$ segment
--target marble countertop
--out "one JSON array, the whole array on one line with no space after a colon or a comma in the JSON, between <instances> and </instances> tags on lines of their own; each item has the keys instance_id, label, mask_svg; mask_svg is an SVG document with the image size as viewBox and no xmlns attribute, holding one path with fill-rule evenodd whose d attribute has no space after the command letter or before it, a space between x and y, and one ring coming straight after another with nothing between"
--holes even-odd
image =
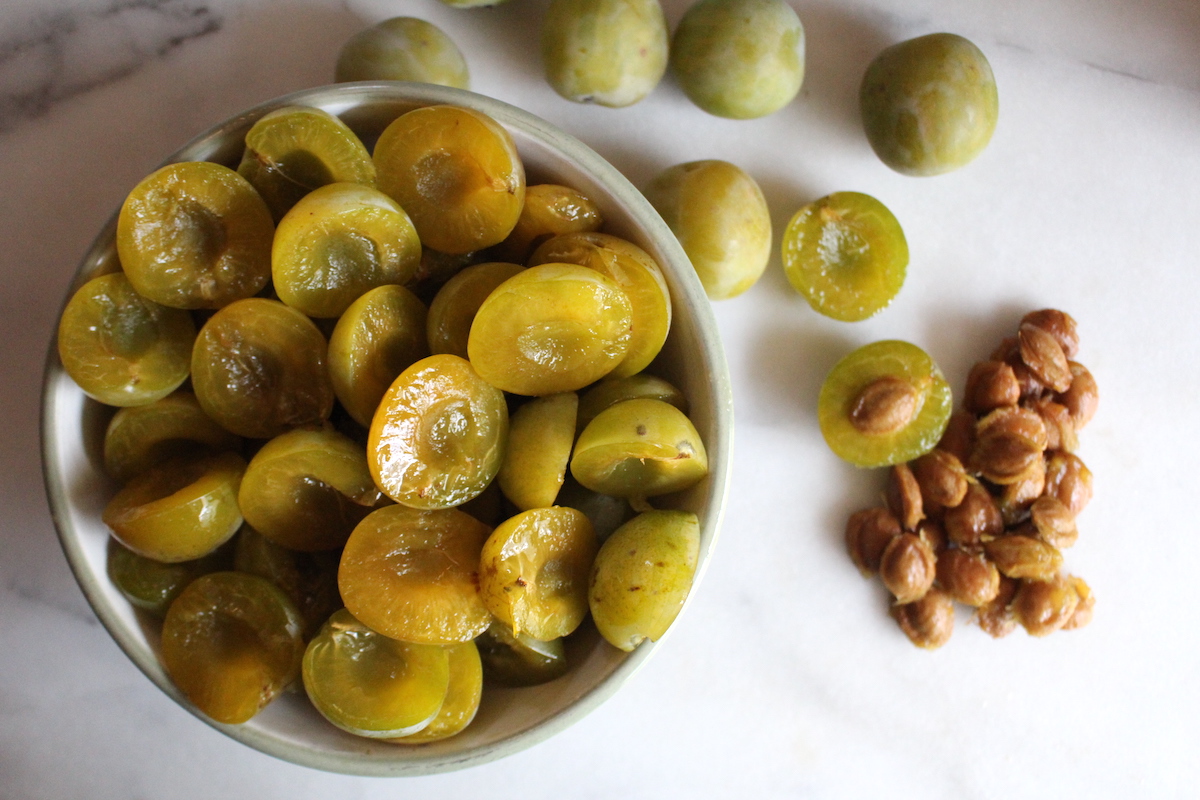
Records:
<instances>
[{"instance_id":1,"label":"marble countertop","mask_svg":"<svg viewBox=\"0 0 1200 800\"><path fill-rule=\"evenodd\" d=\"M988 4L932 0L792 0L808 35L808 74L800 98L776 115L746 123L717 119L692 106L669 77L642 104L619 110L573 105L555 95L541 77L536 40L546 0L514 0L490 10L456 10L430 0L8 0L0 9L0 406L6 413L0 455L0 798L419 797L843 797L936 798L1192 796L1200 776L1200 605L1194 596L1200 546L1189 504L1200 490L1200 387L1197 237L1200 196L1200 5L1190 0L1027 0ZM209 728L164 696L127 660L94 617L66 566L50 519L41 482L38 431L40 374L61 298L87 245L133 184L191 136L242 108L290 91L329 82L339 44L368 23L399 13L424 17L447 31L468 55L475 90L535 112L584 140L640 186L668 165L704 157L733 160L761 182L778 232L801 204L838 189L862 190L883 199L904 225L913 255L906 286L891 307L867 322L846 325L817 316L786 284L777 255L758 286L715 307L735 386L737 433L732 492L722 538L694 602L649 664L607 704L559 736L511 758L456 773L417 779L367 779L320 773L261 755ZM852 347L882 338L905 338L929 350L956 386L1029 309L1051 306L1072 312L1082 331L1081 355L1101 385L1100 412L1082 435L1081 455L1095 475L1096 497L1080 518L1080 542L1066 554L1068 569L1087 578L1099 600L1091 627L1038 640L1019 632L995 642L962 616L953 639L937 653L915 650L888 619L883 588L859 577L840 541L847 513L877 501L883 476L846 467L826 449L815 424L815 394L828 367ZM939 30L965 34L989 56L1001 93L1000 125L988 150L966 169L930 180L897 176L875 159L860 130L857 84L872 55L892 42ZM689 0L665 0L668 20L677 22Z\"/></svg>"}]
</instances>

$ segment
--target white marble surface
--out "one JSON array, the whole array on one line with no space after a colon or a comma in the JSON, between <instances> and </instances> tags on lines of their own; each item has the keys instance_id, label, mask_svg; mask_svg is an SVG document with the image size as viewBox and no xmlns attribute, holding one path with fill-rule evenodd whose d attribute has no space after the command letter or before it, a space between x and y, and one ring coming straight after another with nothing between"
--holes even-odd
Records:
<instances>
[{"instance_id":1,"label":"white marble surface","mask_svg":"<svg viewBox=\"0 0 1200 800\"><path fill-rule=\"evenodd\" d=\"M515 0L492 10L456 11L433 0L9 0L0 7L0 402L5 414L0 460L0 798L415 797L848 797L1193 797L1200 774L1200 621L1195 590L1200 548L1192 513L1200 472L1197 223L1200 205L1200 6L1192 0L1027 0L988 4L933 0L792 0L809 33L809 73L800 99L768 119L739 123L705 116L667 79L645 102L623 110L578 107L556 97L541 78L536 43L543 0ZM339 43L366 23L399 13L424 17L445 29L467 52L476 90L524 107L578 135L640 184L673 162L712 157L733 160L761 181L779 230L799 204L840 188L870 192L891 206L907 231L913 257L906 286L892 307L864 324L843 325L817 316L787 286L776 258L759 286L716 309L735 384L738 426L733 494L721 543L695 601L651 663L607 705L553 740L495 764L430 778L385 780L323 774L260 755L215 732L169 701L127 661L92 615L65 564L48 515L40 477L37 397L43 357L61 298L89 241L135 181L194 134L246 105L329 80ZM814 423L815 394L826 368L853 346L881 338L906 338L927 348L959 388L967 371L1030 307L1064 307L1081 323L1083 359L1101 383L1101 411L1084 433L1081 454L1095 474L1096 498L1080 519L1082 536L1066 561L1099 595L1095 622L1082 631L1036 640L1019 633L997 643L967 623L935 654L913 649L886 617L883 589L860 578L841 550L846 513L874 501L883 479L842 465L826 450ZM858 126L856 83L872 54L892 42L938 29L966 34L989 55L1001 90L1001 122L989 150L966 170L933 179L904 179L875 160ZM689 0L667 0L668 19L677 22Z\"/></svg>"}]
</instances>

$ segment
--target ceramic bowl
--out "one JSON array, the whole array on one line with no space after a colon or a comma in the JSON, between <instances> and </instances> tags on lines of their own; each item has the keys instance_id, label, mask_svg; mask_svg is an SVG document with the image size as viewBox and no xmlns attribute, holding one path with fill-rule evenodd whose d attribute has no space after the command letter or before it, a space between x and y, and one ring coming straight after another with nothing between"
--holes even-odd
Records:
<instances>
[{"instance_id":1,"label":"ceramic bowl","mask_svg":"<svg viewBox=\"0 0 1200 800\"><path fill-rule=\"evenodd\" d=\"M300 692L284 694L244 725L223 725L207 719L176 689L159 663L157 623L132 608L105 575L108 532L99 515L116 488L102 471L101 451L104 428L112 412L85 396L63 370L52 341L44 381L42 436L45 480L53 516L68 562L95 613L130 659L165 693L220 731L260 751L312 768L361 775L390 776L425 774L468 767L522 750L559 732L604 702L664 643L646 642L628 655L606 644L589 624L574 636L567 655L573 666L565 676L541 686L519 689L487 687L477 718L463 733L442 741L410 747L355 737L327 724ZM167 158L167 162L205 159L237 167L249 127L268 111L287 105L313 105L342 117L369 146L392 119L413 108L448 102L488 114L512 132L531 183L556 182L580 189L600 206L606 222L605 230L632 240L658 259L673 298L673 328L653 371L678 385L689 398L693 420L706 443L712 472L699 486L671 498L671 504L699 514L701 538L697 587L717 539L726 495L731 458L733 415L728 373L709 302L677 240L647 201L618 171L585 145L535 116L493 99L441 86L382 82L342 84L299 92L259 105L216 125ZM119 268L114 240L115 212L81 263L71 293L90 277Z\"/></svg>"}]
</instances>

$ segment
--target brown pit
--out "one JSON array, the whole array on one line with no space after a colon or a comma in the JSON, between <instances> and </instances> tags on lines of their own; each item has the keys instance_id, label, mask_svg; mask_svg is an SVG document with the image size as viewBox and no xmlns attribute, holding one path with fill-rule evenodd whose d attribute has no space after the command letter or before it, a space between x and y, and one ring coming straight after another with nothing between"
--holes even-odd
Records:
<instances>
[{"instance_id":1,"label":"brown pit","mask_svg":"<svg viewBox=\"0 0 1200 800\"><path fill-rule=\"evenodd\" d=\"M1081 578L1074 576L1069 576L1069 580L1079 599L1078 603L1072 615L1063 626L1061 630L1072 630L1086 626L1092 620L1096 599L1087 583Z\"/></svg>"},{"instance_id":2,"label":"brown pit","mask_svg":"<svg viewBox=\"0 0 1200 800\"><path fill-rule=\"evenodd\" d=\"M1049 398L1042 397L1029 401L1028 407L1035 412L1042 418L1047 436L1046 449L1073 452L1078 448L1078 440L1075 423L1069 409L1064 405Z\"/></svg>"},{"instance_id":3,"label":"brown pit","mask_svg":"<svg viewBox=\"0 0 1200 800\"><path fill-rule=\"evenodd\" d=\"M1036 463L1042 459L1042 451L1026 440L1009 437L993 437L980 440L969 462L972 472L993 483L1003 485L1016 482L1028 476L1036 467Z\"/></svg>"},{"instance_id":4,"label":"brown pit","mask_svg":"<svg viewBox=\"0 0 1200 800\"><path fill-rule=\"evenodd\" d=\"M923 597L933 584L936 572L936 557L930 545L913 533L902 533L889 543L883 553L879 569L880 578L899 604L910 603Z\"/></svg>"},{"instance_id":5,"label":"brown pit","mask_svg":"<svg viewBox=\"0 0 1200 800\"><path fill-rule=\"evenodd\" d=\"M1033 503L1030 511L1032 524L1037 532L1038 538L1056 548L1061 549L1072 546L1078 538L1078 530L1074 516L1068 507L1055 497L1047 495L1039 498Z\"/></svg>"},{"instance_id":6,"label":"brown pit","mask_svg":"<svg viewBox=\"0 0 1200 800\"><path fill-rule=\"evenodd\" d=\"M1020 388L1020 399L1026 399L1040 396L1046 389L1044 383L1038 379L1021 358L1019 342L1017 337L1006 337L991 355L989 360L1002 361L1011 367Z\"/></svg>"},{"instance_id":7,"label":"brown pit","mask_svg":"<svg viewBox=\"0 0 1200 800\"><path fill-rule=\"evenodd\" d=\"M925 505L931 508L951 508L960 504L966 495L968 482L965 470L960 460L953 453L940 449L935 449L911 462L910 467L918 485Z\"/></svg>"},{"instance_id":8,"label":"brown pit","mask_svg":"<svg viewBox=\"0 0 1200 800\"><path fill-rule=\"evenodd\" d=\"M1078 353L1079 345L1079 336L1076 322L1068 313L1055 309L1043 309L1027 313L1021 320L1021 325L1028 324L1039 328L1050 334L1059 344L1066 358L1071 359Z\"/></svg>"},{"instance_id":9,"label":"brown pit","mask_svg":"<svg viewBox=\"0 0 1200 800\"><path fill-rule=\"evenodd\" d=\"M889 471L889 477L885 495L888 507L896 516L903 528L908 531L915 531L920 521L925 518L921 492L918 482L908 464L896 464Z\"/></svg>"},{"instance_id":10,"label":"brown pit","mask_svg":"<svg viewBox=\"0 0 1200 800\"><path fill-rule=\"evenodd\" d=\"M930 650L939 648L947 642L952 635L954 620L954 609L953 600L943 591L933 587L923 597L910 603L891 606L890 612L910 641L918 647Z\"/></svg>"},{"instance_id":11,"label":"brown pit","mask_svg":"<svg viewBox=\"0 0 1200 800\"><path fill-rule=\"evenodd\" d=\"M918 525L916 532L918 536L928 544L937 557L948 548L949 541L943 525L939 521L927 518Z\"/></svg>"},{"instance_id":12,"label":"brown pit","mask_svg":"<svg viewBox=\"0 0 1200 800\"><path fill-rule=\"evenodd\" d=\"M977 362L968 375L964 395L963 407L975 414L982 414L1004 406L1016 405L1021 396L1020 385L1011 366L1002 361L989 361Z\"/></svg>"},{"instance_id":13,"label":"brown pit","mask_svg":"<svg viewBox=\"0 0 1200 800\"><path fill-rule=\"evenodd\" d=\"M1063 628L1072 617L1079 603L1080 598L1069 578L1061 575L1056 575L1046 580L1032 580L1022 582L1014 598L1012 606L1015 618L1030 635L1041 637Z\"/></svg>"},{"instance_id":14,"label":"brown pit","mask_svg":"<svg viewBox=\"0 0 1200 800\"><path fill-rule=\"evenodd\" d=\"M1011 604L1019 585L1018 581L1001 575L996 597L978 609L976 619L981 629L994 638L1001 638L1012 632L1017 626L1017 622L1012 610Z\"/></svg>"},{"instance_id":15,"label":"brown pit","mask_svg":"<svg viewBox=\"0 0 1200 800\"><path fill-rule=\"evenodd\" d=\"M984 552L995 564L1001 573L1010 578L1019 579L1046 580L1058 573L1062 566L1062 555L1056 548L1038 539L1024 535L1015 534L1002 536L984 543Z\"/></svg>"},{"instance_id":16,"label":"brown pit","mask_svg":"<svg viewBox=\"0 0 1200 800\"><path fill-rule=\"evenodd\" d=\"M1020 360L1019 349L1019 343L1017 337L1005 337L991 354L988 360L998 361L1002 361L1011 365Z\"/></svg>"},{"instance_id":17,"label":"brown pit","mask_svg":"<svg viewBox=\"0 0 1200 800\"><path fill-rule=\"evenodd\" d=\"M1039 381L1055 392L1065 392L1073 381L1065 353L1058 341L1052 334L1041 328L1029 323L1022 323L1018 333L1018 337L1021 359Z\"/></svg>"},{"instance_id":18,"label":"brown pit","mask_svg":"<svg viewBox=\"0 0 1200 800\"><path fill-rule=\"evenodd\" d=\"M848 520L845 535L847 548L853 562L864 575L869 576L878 572L883 553L889 543L902 532L900 524L894 515L886 508L872 508L853 513Z\"/></svg>"},{"instance_id":19,"label":"brown pit","mask_svg":"<svg viewBox=\"0 0 1200 800\"><path fill-rule=\"evenodd\" d=\"M937 449L954 455L961 463L965 464L974 446L974 433L976 418L970 412L958 411L951 415L947 427L938 444Z\"/></svg>"},{"instance_id":20,"label":"brown pit","mask_svg":"<svg viewBox=\"0 0 1200 800\"><path fill-rule=\"evenodd\" d=\"M957 545L968 548L978 548L986 537L1000 536L1004 529L1004 523L999 509L987 489L977 482L970 482L962 503L945 511L942 521L948 538Z\"/></svg>"},{"instance_id":21,"label":"brown pit","mask_svg":"<svg viewBox=\"0 0 1200 800\"><path fill-rule=\"evenodd\" d=\"M862 389L853 401L849 416L852 425L859 432L868 435L883 435L895 433L910 423L918 411L919 396L915 387L909 381L889 374L875 380Z\"/></svg>"},{"instance_id":22,"label":"brown pit","mask_svg":"<svg viewBox=\"0 0 1200 800\"><path fill-rule=\"evenodd\" d=\"M976 439L999 437L1019 438L1025 440L1033 447L1039 450L1045 450L1047 442L1045 424L1037 413L1027 408L1013 406L997 409L983 417L976 424Z\"/></svg>"},{"instance_id":23,"label":"brown pit","mask_svg":"<svg viewBox=\"0 0 1200 800\"><path fill-rule=\"evenodd\" d=\"M1057 396L1060 403L1067 408L1077 431L1083 428L1093 417L1098 406L1098 387L1094 377L1083 365L1076 362L1069 362L1069 368L1073 377L1070 387L1064 392Z\"/></svg>"},{"instance_id":24,"label":"brown pit","mask_svg":"<svg viewBox=\"0 0 1200 800\"><path fill-rule=\"evenodd\" d=\"M1039 397L1048 391L1047 387L1033 372L1029 367L1022 362L1010 364L1021 388L1020 396L1022 400Z\"/></svg>"},{"instance_id":25,"label":"brown pit","mask_svg":"<svg viewBox=\"0 0 1200 800\"><path fill-rule=\"evenodd\" d=\"M1092 494L1092 474L1083 461L1073 454L1062 452L1054 452L1049 457L1046 467L1046 480L1045 493L1058 499L1077 517L1090 501Z\"/></svg>"},{"instance_id":26,"label":"brown pit","mask_svg":"<svg viewBox=\"0 0 1200 800\"><path fill-rule=\"evenodd\" d=\"M1033 502L1043 494L1046 476L1044 459L1038 459L1031 465L1031 469L1015 482L1001 486L997 501L1005 526L1013 526L1025 519Z\"/></svg>"},{"instance_id":27,"label":"brown pit","mask_svg":"<svg viewBox=\"0 0 1200 800\"><path fill-rule=\"evenodd\" d=\"M999 591L1000 574L995 565L979 554L969 553L960 549L951 549L939 555L936 570L936 583L955 600L970 606L978 607L986 604L995 598Z\"/></svg>"},{"instance_id":28,"label":"brown pit","mask_svg":"<svg viewBox=\"0 0 1200 800\"><path fill-rule=\"evenodd\" d=\"M1047 439L1045 424L1036 412L1020 407L1004 407L991 412L977 422L975 445L968 463L970 469L993 483L1004 484L1016 482L1034 468L1034 462L1042 458Z\"/></svg>"}]
</instances>

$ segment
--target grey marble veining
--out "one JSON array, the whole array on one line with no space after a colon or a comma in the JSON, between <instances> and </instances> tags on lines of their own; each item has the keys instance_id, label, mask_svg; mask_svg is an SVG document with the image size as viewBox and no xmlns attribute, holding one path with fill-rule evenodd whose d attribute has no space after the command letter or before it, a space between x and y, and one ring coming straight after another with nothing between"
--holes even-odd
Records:
<instances>
[{"instance_id":1,"label":"grey marble veining","mask_svg":"<svg viewBox=\"0 0 1200 800\"><path fill-rule=\"evenodd\" d=\"M541 81L535 37L546 0L511 0L493 9L461 10L426 0L0 0L0 712L0 799L9 800L253 797L441 798L520 794L528 800L695 797L817 798L1192 797L1200 775L1193 750L1200 739L1200 613L1189 594L1200 553L1189 502L1200 467L1200 419L1188 412L1200 391L1192 344L1198 337L1195 228L1200 209L1200 2L1190 0L1013 0L792 0L810 33L810 72L800 99L776 116L742 123L708 117L691 106L669 77L642 105L620 110L573 106ZM888 311L854 326L817 318L789 288L776 255L758 286L715 308L735 387L737 421L734 483L721 542L693 603L645 670L586 720L523 754L461 773L403 781L360 779L302 769L250 750L194 719L138 672L92 615L63 558L41 490L38 417L41 366L63 294L88 243L137 179L193 135L242 108L329 79L336 48L358 26L400 12L433 20L465 48L477 89L525 108L578 135L638 181L680 160L717 157L736 161L762 184L778 234L800 204L840 188L872 192L901 218L913 255L905 287ZM888 617L886 592L860 576L845 555L841 529L848 513L879 501L881 476L845 466L830 455L815 425L814 398L827 368L855 344L900 337L927 347L959 390L970 367L1034 304L1063 306L1080 320L1084 360L1101 382L1101 409L1080 440L1097 489L1067 561L1098 593L1096 620L1085 630L1037 641L1020 633L994 643L962 614L952 641L936 653L915 652ZM984 156L960 172L923 181L895 175L877 162L863 138L854 93L866 62L882 46L936 29L962 32L985 49L1001 82L1001 123ZM669 21L677 21L692 0L663 0Z\"/></svg>"},{"instance_id":2,"label":"grey marble veining","mask_svg":"<svg viewBox=\"0 0 1200 800\"><path fill-rule=\"evenodd\" d=\"M197 40L221 31L229 12L216 0L95 0L66 8L16 0L0 11L0 133L44 113L54 105L119 80ZM1061 58L1092 68L1137 80L1200 92L1200 59L1195 57L1200 36L1200 4L1184 0L1115 1L1098 8L1084 0L1069 0L1049 6L1037 0L1022 0L997 6L945 8L938 0L920 0L900 7L884 0L873 0L859 6L870 26L899 38L936 29L987 32L998 45L1049 58ZM371 0L348 0L343 4L369 17L411 12ZM677 19L689 2L668 0L664 4L670 19ZM801 13L821 14L840 5L815 2L811 10L799 7ZM547 0L510 0L541 5ZM296 10L301 15L308 4L301 3Z\"/></svg>"},{"instance_id":3,"label":"grey marble veining","mask_svg":"<svg viewBox=\"0 0 1200 800\"><path fill-rule=\"evenodd\" d=\"M160 58L190 41L220 31L223 17L205 3L188 0L118 0L96 8L47 11L34 15L23 24L11 20L0 41L0 132L46 112L52 105L126 77L152 59Z\"/></svg>"}]
</instances>

